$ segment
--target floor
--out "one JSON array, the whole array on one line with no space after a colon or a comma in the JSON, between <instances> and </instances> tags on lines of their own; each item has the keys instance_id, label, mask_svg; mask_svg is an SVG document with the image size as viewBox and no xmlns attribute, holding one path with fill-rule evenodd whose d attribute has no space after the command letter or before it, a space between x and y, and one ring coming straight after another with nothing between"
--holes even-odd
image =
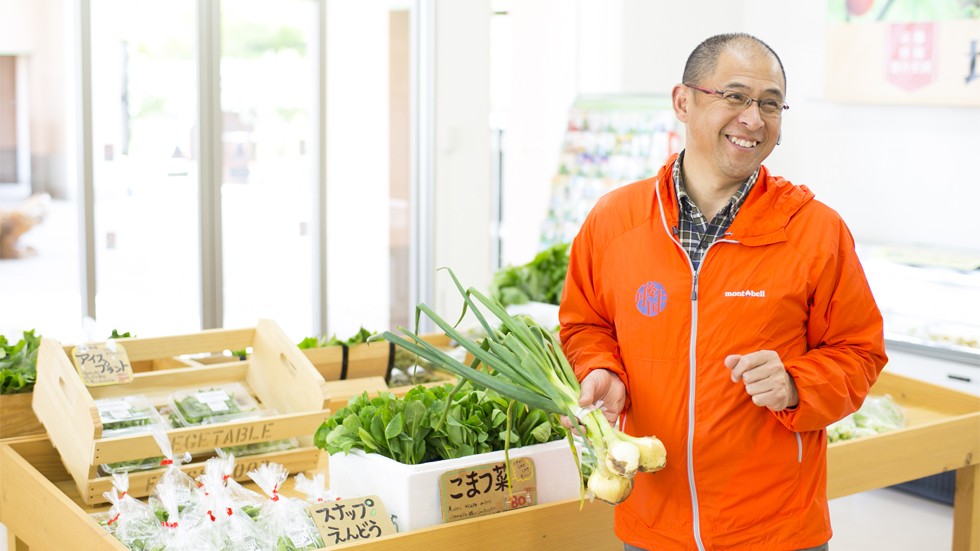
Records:
<instances>
[{"instance_id":1,"label":"floor","mask_svg":"<svg viewBox=\"0 0 980 551\"><path fill-rule=\"evenodd\" d=\"M945 551L951 548L953 507L892 489L879 489L830 501L832 522L834 533L830 547L831 551ZM7 551L6 529L0 524L0 551Z\"/></svg>"}]
</instances>

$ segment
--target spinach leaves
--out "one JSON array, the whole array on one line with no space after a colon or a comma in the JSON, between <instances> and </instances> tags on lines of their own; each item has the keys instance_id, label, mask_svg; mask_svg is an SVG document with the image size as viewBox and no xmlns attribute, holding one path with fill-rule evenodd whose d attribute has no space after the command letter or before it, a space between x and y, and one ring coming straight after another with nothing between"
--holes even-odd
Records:
<instances>
[{"instance_id":1,"label":"spinach leaves","mask_svg":"<svg viewBox=\"0 0 980 551\"><path fill-rule=\"evenodd\" d=\"M10 345L6 337L0 334L0 394L10 394L30 392L33 388L36 378L36 370L37 354L41 339L41 335L35 335L35 330L23 331L23 338L14 345Z\"/></svg>"},{"instance_id":2,"label":"spinach leaves","mask_svg":"<svg viewBox=\"0 0 980 551\"><path fill-rule=\"evenodd\" d=\"M416 386L401 399L383 391L371 399L366 392L351 399L348 406L340 409L321 425L314 437L315 444L329 453L348 452L354 448L381 455L406 464L416 464L477 454L504 449L505 439L509 439L512 448L564 438L565 432L556 416L509 401L492 391L476 389L467 381L453 394L453 384L432 387ZM511 417L510 430L507 421L509 408Z\"/></svg>"},{"instance_id":3,"label":"spinach leaves","mask_svg":"<svg viewBox=\"0 0 980 551\"><path fill-rule=\"evenodd\" d=\"M509 266L502 269L494 275L489 288L491 296L505 306L527 303L533 301L557 305L560 301L569 261L569 243L559 243L539 252L530 263L520 266Z\"/></svg>"}]
</instances>

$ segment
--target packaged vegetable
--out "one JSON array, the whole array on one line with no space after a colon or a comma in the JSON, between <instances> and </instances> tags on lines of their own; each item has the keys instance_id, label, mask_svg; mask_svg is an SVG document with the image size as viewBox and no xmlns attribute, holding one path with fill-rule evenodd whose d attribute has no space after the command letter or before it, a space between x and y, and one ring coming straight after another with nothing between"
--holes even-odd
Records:
<instances>
[{"instance_id":1,"label":"packaged vegetable","mask_svg":"<svg viewBox=\"0 0 980 551\"><path fill-rule=\"evenodd\" d=\"M258 404L241 383L233 383L192 390L184 390L176 392L171 396L171 410L181 427L195 426L203 424L225 422L240 419L248 413L258 410Z\"/></svg>"},{"instance_id":2,"label":"packaged vegetable","mask_svg":"<svg viewBox=\"0 0 980 551\"><path fill-rule=\"evenodd\" d=\"M300 444L298 438L289 438L285 439L273 440L225 447L216 449L217 452L236 457L241 457L253 455L283 451L298 448ZM235 420L240 420L259 419L278 415L278 411L274 409L262 409L248 412L243 412L236 416Z\"/></svg>"},{"instance_id":3,"label":"packaged vegetable","mask_svg":"<svg viewBox=\"0 0 980 551\"><path fill-rule=\"evenodd\" d=\"M194 503L195 499L194 491L198 484L192 478L180 469L180 465L191 460L190 454L186 452L180 456L175 455L166 432L159 427L152 431L155 440L163 453L164 458L160 464L166 468L149 496L149 505L162 523L168 520L169 510L163 502L159 493L161 489L172 492L176 507L181 510Z\"/></svg>"},{"instance_id":4,"label":"packaged vegetable","mask_svg":"<svg viewBox=\"0 0 980 551\"><path fill-rule=\"evenodd\" d=\"M235 460L233 455L218 449L216 458L209 459L208 461L213 461L219 466L229 495L236 504L252 519L256 519L264 504L268 500L258 493L243 486L232 478L235 465Z\"/></svg>"},{"instance_id":5,"label":"packaged vegetable","mask_svg":"<svg viewBox=\"0 0 980 551\"><path fill-rule=\"evenodd\" d=\"M225 482L224 469L216 462L209 460L205 465L205 472L197 478L199 486L199 498L193 506L182 513L182 517L195 516L207 527L213 549L232 551L261 551L272 547L267 535L259 530L255 522L233 501Z\"/></svg>"},{"instance_id":6,"label":"packaged vegetable","mask_svg":"<svg viewBox=\"0 0 980 551\"><path fill-rule=\"evenodd\" d=\"M305 495L307 503L320 503L339 500L340 498L326 488L325 477L322 473L315 473L312 478L305 477L303 473L299 473L294 478L294 486L297 492Z\"/></svg>"},{"instance_id":7,"label":"packaged vegetable","mask_svg":"<svg viewBox=\"0 0 980 551\"><path fill-rule=\"evenodd\" d=\"M261 488L268 498L258 515L256 521L262 531L273 536L276 551L299 551L320 549L324 544L314 523L306 509L307 504L302 500L282 495L278 492L288 477L288 473L283 465L270 463L261 465L254 470L248 472L248 476Z\"/></svg>"},{"instance_id":8,"label":"packaged vegetable","mask_svg":"<svg viewBox=\"0 0 980 551\"><path fill-rule=\"evenodd\" d=\"M870 436L903 428L908 424L904 409L889 395L869 396L858 410L852 414L826 427L829 443Z\"/></svg>"},{"instance_id":9,"label":"packaged vegetable","mask_svg":"<svg viewBox=\"0 0 980 551\"><path fill-rule=\"evenodd\" d=\"M181 505L183 490L176 478L171 477L159 482L155 488L153 498L164 513L160 521L161 529L149 539L144 551L194 551L211 549L209 526L188 514L186 518L180 513L187 508Z\"/></svg>"},{"instance_id":10,"label":"packaged vegetable","mask_svg":"<svg viewBox=\"0 0 980 551\"><path fill-rule=\"evenodd\" d=\"M165 431L171 426L150 403L144 395L133 395L119 398L101 399L95 401L103 428L102 436L108 438L125 436L158 430ZM103 477L118 471L125 472L143 471L163 468L161 462L166 459L163 455L99 465L99 472Z\"/></svg>"},{"instance_id":11,"label":"packaged vegetable","mask_svg":"<svg viewBox=\"0 0 980 551\"><path fill-rule=\"evenodd\" d=\"M128 492L129 485L128 473L121 472L112 474L113 482L113 489L103 494L112 505L105 515L105 526L116 538L130 549L137 550L145 550L148 542L155 537L160 530L159 523L148 505L132 497Z\"/></svg>"}]
</instances>

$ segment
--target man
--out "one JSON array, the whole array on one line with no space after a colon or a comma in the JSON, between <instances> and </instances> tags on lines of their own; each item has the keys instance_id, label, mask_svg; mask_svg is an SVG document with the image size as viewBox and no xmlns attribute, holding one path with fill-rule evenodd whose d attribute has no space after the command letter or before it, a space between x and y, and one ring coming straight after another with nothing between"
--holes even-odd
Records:
<instances>
[{"instance_id":1,"label":"man","mask_svg":"<svg viewBox=\"0 0 980 551\"><path fill-rule=\"evenodd\" d=\"M620 418L627 433L658 436L668 451L667 467L657 473L637 475L632 495L616 508L615 527L627 550L777 550L825 549L831 535L826 489L826 426L857 410L885 364L882 320L857 257L851 235L837 213L814 199L812 191L772 175L761 164L779 142L786 86L785 73L776 53L759 39L742 33L711 37L696 48L686 63L683 82L672 89L672 108L687 128L686 150L668 160L656 177L626 186L601 197L573 243L560 314L563 347L582 383L582 406L601 402L610 421Z\"/></svg>"}]
</instances>

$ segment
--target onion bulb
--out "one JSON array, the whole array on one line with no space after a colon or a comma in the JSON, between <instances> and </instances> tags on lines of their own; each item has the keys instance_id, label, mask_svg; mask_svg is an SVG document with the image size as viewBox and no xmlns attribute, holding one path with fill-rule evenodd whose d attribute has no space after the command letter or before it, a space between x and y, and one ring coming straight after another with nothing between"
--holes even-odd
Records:
<instances>
[{"instance_id":1,"label":"onion bulb","mask_svg":"<svg viewBox=\"0 0 980 551\"><path fill-rule=\"evenodd\" d=\"M618 504L625 500L631 492L633 487L633 478L620 476L603 468L596 468L591 474L588 479L587 485L590 494L601 500L614 505Z\"/></svg>"},{"instance_id":2,"label":"onion bulb","mask_svg":"<svg viewBox=\"0 0 980 551\"><path fill-rule=\"evenodd\" d=\"M640 472L656 472L664 468L666 464L667 452L662 442L657 438L652 436L638 437L631 436L624 433L619 433L618 436L636 446L639 451L639 458L637 470Z\"/></svg>"},{"instance_id":3,"label":"onion bulb","mask_svg":"<svg viewBox=\"0 0 980 551\"><path fill-rule=\"evenodd\" d=\"M606 467L613 473L621 477L633 477L637 471L641 455L639 447L629 441L612 436L607 441L607 446L605 456Z\"/></svg>"}]
</instances>

